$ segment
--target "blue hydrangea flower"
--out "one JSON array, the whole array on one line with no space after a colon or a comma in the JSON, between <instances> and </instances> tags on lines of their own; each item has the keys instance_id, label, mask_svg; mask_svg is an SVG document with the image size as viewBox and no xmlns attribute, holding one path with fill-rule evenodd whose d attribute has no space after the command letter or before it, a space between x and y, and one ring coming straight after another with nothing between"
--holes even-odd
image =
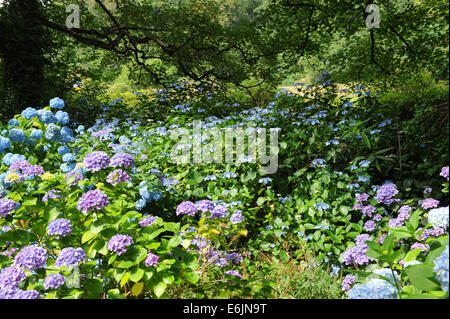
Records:
<instances>
[{"instance_id":1,"label":"blue hydrangea flower","mask_svg":"<svg viewBox=\"0 0 450 319\"><path fill-rule=\"evenodd\" d=\"M58 97L54 97L56 98L51 99L49 104L51 108L63 109L65 105L64 101Z\"/></svg>"},{"instance_id":2,"label":"blue hydrangea flower","mask_svg":"<svg viewBox=\"0 0 450 319\"><path fill-rule=\"evenodd\" d=\"M9 120L8 123L9 126L14 127L20 126L20 122L15 118L13 118Z\"/></svg>"},{"instance_id":3,"label":"blue hydrangea flower","mask_svg":"<svg viewBox=\"0 0 450 319\"><path fill-rule=\"evenodd\" d=\"M23 117L28 120L36 116L37 118L38 114L38 111L35 109L31 107L29 107L24 110L23 110L21 114L22 116Z\"/></svg>"},{"instance_id":4,"label":"blue hydrangea flower","mask_svg":"<svg viewBox=\"0 0 450 319\"><path fill-rule=\"evenodd\" d=\"M42 130L38 129L33 129L30 135L30 137L36 140L40 140L42 138L43 134L44 134Z\"/></svg>"},{"instance_id":5,"label":"blue hydrangea flower","mask_svg":"<svg viewBox=\"0 0 450 319\"><path fill-rule=\"evenodd\" d=\"M69 123L70 122L69 115L67 112L62 111L58 111L55 115L55 116L60 124L65 125Z\"/></svg>"},{"instance_id":6,"label":"blue hydrangea flower","mask_svg":"<svg viewBox=\"0 0 450 319\"><path fill-rule=\"evenodd\" d=\"M63 143L67 143L71 142L74 138L73 135L73 131L71 128L64 126L61 130L61 142Z\"/></svg>"},{"instance_id":7,"label":"blue hydrangea flower","mask_svg":"<svg viewBox=\"0 0 450 319\"><path fill-rule=\"evenodd\" d=\"M58 154L62 155L62 156L68 153L70 153L70 151L69 147L68 147L64 145L65 146L59 146L57 150Z\"/></svg>"},{"instance_id":8,"label":"blue hydrangea flower","mask_svg":"<svg viewBox=\"0 0 450 319\"><path fill-rule=\"evenodd\" d=\"M75 157L74 155L70 153L67 153L62 156L62 160L67 163L71 163L76 161Z\"/></svg>"},{"instance_id":9,"label":"blue hydrangea flower","mask_svg":"<svg viewBox=\"0 0 450 319\"><path fill-rule=\"evenodd\" d=\"M444 228L444 229L448 228L449 224L449 208L448 206L446 207L442 207L433 209L428 212L428 221L435 229L438 228Z\"/></svg>"},{"instance_id":10,"label":"blue hydrangea flower","mask_svg":"<svg viewBox=\"0 0 450 319\"><path fill-rule=\"evenodd\" d=\"M38 117L41 123L46 124L56 123L57 121L57 119L51 111L46 111L48 110L40 109L42 110L38 110Z\"/></svg>"},{"instance_id":11,"label":"blue hydrangea flower","mask_svg":"<svg viewBox=\"0 0 450 319\"><path fill-rule=\"evenodd\" d=\"M11 129L9 132L9 139L12 141L20 143L23 143L25 139L25 134L23 130L19 129Z\"/></svg>"},{"instance_id":12,"label":"blue hydrangea flower","mask_svg":"<svg viewBox=\"0 0 450 319\"><path fill-rule=\"evenodd\" d=\"M11 143L9 139L2 136L0 136L0 153L4 152L8 149L11 149Z\"/></svg>"},{"instance_id":13,"label":"blue hydrangea flower","mask_svg":"<svg viewBox=\"0 0 450 319\"><path fill-rule=\"evenodd\" d=\"M434 265L435 265L433 270L435 273L437 278L441 284L441 287L443 291L448 292L449 284L449 246L447 245L446 247L439 257L434 260Z\"/></svg>"}]
</instances>

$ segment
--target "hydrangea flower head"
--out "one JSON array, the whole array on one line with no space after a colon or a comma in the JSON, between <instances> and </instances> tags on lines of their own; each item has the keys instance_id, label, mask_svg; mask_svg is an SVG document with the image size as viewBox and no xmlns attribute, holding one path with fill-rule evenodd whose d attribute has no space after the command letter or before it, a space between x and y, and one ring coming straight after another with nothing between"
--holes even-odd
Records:
<instances>
[{"instance_id":1,"label":"hydrangea flower head","mask_svg":"<svg viewBox=\"0 0 450 319\"><path fill-rule=\"evenodd\" d=\"M0 198L0 217L4 217L13 211L18 207L18 203L10 199L6 199Z\"/></svg>"},{"instance_id":2,"label":"hydrangea flower head","mask_svg":"<svg viewBox=\"0 0 450 319\"><path fill-rule=\"evenodd\" d=\"M184 215L195 216L197 209L196 205L190 201L186 201L179 204L176 210L176 215Z\"/></svg>"},{"instance_id":3,"label":"hydrangea flower head","mask_svg":"<svg viewBox=\"0 0 450 319\"><path fill-rule=\"evenodd\" d=\"M47 255L46 250L42 247L31 245L32 246L27 246L21 249L19 253L15 257L14 264L30 271L42 268L46 267Z\"/></svg>"},{"instance_id":4,"label":"hydrangea flower head","mask_svg":"<svg viewBox=\"0 0 450 319\"><path fill-rule=\"evenodd\" d=\"M53 108L60 109L60 110L64 108L65 104L63 100L58 97L54 97L56 98L51 99L49 104L51 108Z\"/></svg>"},{"instance_id":5,"label":"hydrangea flower head","mask_svg":"<svg viewBox=\"0 0 450 319\"><path fill-rule=\"evenodd\" d=\"M392 203L392 198L399 193L398 192L396 185L392 183L387 183L380 187L377 192L376 197L376 198L379 203L383 203L388 205Z\"/></svg>"},{"instance_id":6,"label":"hydrangea flower head","mask_svg":"<svg viewBox=\"0 0 450 319\"><path fill-rule=\"evenodd\" d=\"M116 169L107 176L107 182L113 185L115 185L121 182L129 182L130 180L130 178L128 174L124 171L120 169Z\"/></svg>"},{"instance_id":7,"label":"hydrangea flower head","mask_svg":"<svg viewBox=\"0 0 450 319\"><path fill-rule=\"evenodd\" d=\"M89 171L98 171L105 168L109 166L110 160L106 152L102 151L96 151L86 155L84 158L83 165L84 163L84 168Z\"/></svg>"},{"instance_id":8,"label":"hydrangea flower head","mask_svg":"<svg viewBox=\"0 0 450 319\"><path fill-rule=\"evenodd\" d=\"M427 198L423 200L421 204L422 208L427 209L438 207L439 203L439 201L431 198Z\"/></svg>"},{"instance_id":9,"label":"hydrangea flower head","mask_svg":"<svg viewBox=\"0 0 450 319\"><path fill-rule=\"evenodd\" d=\"M158 256L154 254L149 251L147 256L145 260L144 261L145 266L149 267L158 265L159 263L159 256Z\"/></svg>"},{"instance_id":10,"label":"hydrangea flower head","mask_svg":"<svg viewBox=\"0 0 450 319\"><path fill-rule=\"evenodd\" d=\"M51 274L47 276L44 281L44 287L46 290L51 289L56 289L64 285L65 281L65 277L63 275L59 274Z\"/></svg>"},{"instance_id":11,"label":"hydrangea flower head","mask_svg":"<svg viewBox=\"0 0 450 319\"><path fill-rule=\"evenodd\" d=\"M59 253L57 258L55 262L55 267L68 266L68 267L75 266L79 264L79 262L85 262L87 258L87 257L84 251L81 247L79 248L68 247L63 249L59 252Z\"/></svg>"},{"instance_id":12,"label":"hydrangea flower head","mask_svg":"<svg viewBox=\"0 0 450 319\"><path fill-rule=\"evenodd\" d=\"M110 166L113 167L118 167L129 168L135 166L134 157L131 155L127 153L123 152L119 152L112 157L110 161Z\"/></svg>"},{"instance_id":13,"label":"hydrangea flower head","mask_svg":"<svg viewBox=\"0 0 450 319\"><path fill-rule=\"evenodd\" d=\"M449 224L449 208L448 206L446 207L442 207L433 209L428 212L428 221L435 229L440 228L444 228L444 229L448 228Z\"/></svg>"},{"instance_id":14,"label":"hydrangea flower head","mask_svg":"<svg viewBox=\"0 0 450 319\"><path fill-rule=\"evenodd\" d=\"M127 247L128 246L134 244L133 239L131 236L118 234L114 236L109 240L108 245L108 250L112 251L117 253L117 255L120 255L126 251Z\"/></svg>"},{"instance_id":15,"label":"hydrangea flower head","mask_svg":"<svg viewBox=\"0 0 450 319\"><path fill-rule=\"evenodd\" d=\"M447 245L446 247L439 257L434 260L434 266L433 270L436 274L437 279L438 279L441 284L441 287L443 291L448 292L449 284L449 246Z\"/></svg>"},{"instance_id":16,"label":"hydrangea flower head","mask_svg":"<svg viewBox=\"0 0 450 319\"><path fill-rule=\"evenodd\" d=\"M107 196L101 190L97 189L95 190L91 190L85 193L78 202L77 207L83 214L87 214L88 211L96 210L100 210L100 209L109 205L109 201Z\"/></svg>"},{"instance_id":17,"label":"hydrangea flower head","mask_svg":"<svg viewBox=\"0 0 450 319\"><path fill-rule=\"evenodd\" d=\"M50 236L63 236L61 237L69 236L72 232L72 225L69 219L57 219L50 222L47 228L47 234Z\"/></svg>"}]
</instances>

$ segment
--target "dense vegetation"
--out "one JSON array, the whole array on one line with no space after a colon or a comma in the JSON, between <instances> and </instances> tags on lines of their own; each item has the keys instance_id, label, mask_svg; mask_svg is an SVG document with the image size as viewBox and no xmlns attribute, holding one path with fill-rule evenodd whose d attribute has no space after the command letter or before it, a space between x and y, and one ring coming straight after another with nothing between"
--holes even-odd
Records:
<instances>
[{"instance_id":1,"label":"dense vegetation","mask_svg":"<svg viewBox=\"0 0 450 319\"><path fill-rule=\"evenodd\" d=\"M0 4L0 30L12 30L0 35L0 299L71 298L352 298L448 298L448 149L449 143L448 68L448 2L442 1L298 1L278 0L82 1L10 0ZM67 6L76 4L80 7L80 27L67 27ZM367 5L378 4L381 18L379 28L368 28L366 21L374 22ZM252 137L264 145L264 150L251 154ZM235 144L227 144L227 132L239 132ZM266 170L274 163L275 171Z\"/></svg>"}]
</instances>

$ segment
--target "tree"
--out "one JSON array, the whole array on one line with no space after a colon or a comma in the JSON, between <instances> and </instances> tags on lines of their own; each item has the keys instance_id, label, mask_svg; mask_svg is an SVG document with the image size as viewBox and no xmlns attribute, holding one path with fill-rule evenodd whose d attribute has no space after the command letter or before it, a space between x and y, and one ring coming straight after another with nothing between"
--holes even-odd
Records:
<instances>
[{"instance_id":1,"label":"tree","mask_svg":"<svg viewBox=\"0 0 450 319\"><path fill-rule=\"evenodd\" d=\"M41 13L41 5L39 1L35 0L12 0L5 3L0 12L0 44L0 55L2 62L2 94L1 99L2 109L0 110L3 119L13 116L19 110L25 107L42 105L42 88L44 80L43 74L46 61L44 57L44 53L49 43L46 31L37 18Z\"/></svg>"}]
</instances>

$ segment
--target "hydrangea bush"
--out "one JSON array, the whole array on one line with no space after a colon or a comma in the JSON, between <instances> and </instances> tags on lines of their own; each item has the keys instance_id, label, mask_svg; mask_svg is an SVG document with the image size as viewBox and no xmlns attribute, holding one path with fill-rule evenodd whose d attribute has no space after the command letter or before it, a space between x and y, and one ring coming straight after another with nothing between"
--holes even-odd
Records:
<instances>
[{"instance_id":1,"label":"hydrangea bush","mask_svg":"<svg viewBox=\"0 0 450 319\"><path fill-rule=\"evenodd\" d=\"M409 196L413 184L377 179L377 171L389 165L391 148L384 148L383 140L392 134L392 120L366 108L374 102L375 94L359 86L352 92L341 92L330 80L314 86L297 85L295 93L284 90L277 93L265 108L222 102L212 94L184 82L159 91L153 96L137 94L138 106L130 110L122 100L114 100L91 128L71 122L63 100L55 97L45 109L27 108L4 128L0 137L0 298L161 298L185 296L184 292L195 291L205 297L212 290L219 296L270 297L275 283L266 279L270 271L255 270L254 260L268 252L274 259L286 263L304 258L304 245L316 253L313 266L330 267L342 283L342 296L352 298L448 297L448 226L448 202L432 183L420 196ZM197 165L172 163L169 152L178 140L172 138L184 130L194 134L193 120L200 120L203 128L218 127L220 133L227 128L251 127L255 130L266 128L279 133L279 166L276 174L264 177L261 173L262 164L243 157L238 164L218 163ZM443 191L448 191L448 166L433 174L445 183ZM194 91L200 93L196 99L190 97ZM154 114L150 121L145 117Z\"/></svg>"}]
</instances>

